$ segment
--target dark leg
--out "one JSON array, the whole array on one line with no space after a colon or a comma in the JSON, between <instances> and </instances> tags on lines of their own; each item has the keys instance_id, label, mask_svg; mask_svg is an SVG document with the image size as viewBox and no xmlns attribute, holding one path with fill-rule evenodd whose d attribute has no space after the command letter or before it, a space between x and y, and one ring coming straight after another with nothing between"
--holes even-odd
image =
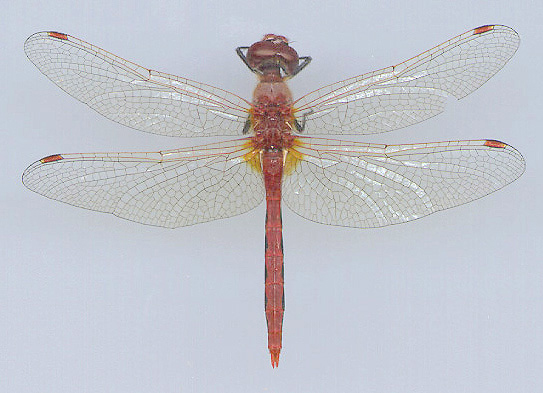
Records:
<instances>
[{"instance_id":1,"label":"dark leg","mask_svg":"<svg viewBox=\"0 0 543 393\"><path fill-rule=\"evenodd\" d=\"M245 123L242 132L245 136L249 131L251 127L251 122L249 118L248 118Z\"/></svg>"},{"instance_id":2,"label":"dark leg","mask_svg":"<svg viewBox=\"0 0 543 393\"><path fill-rule=\"evenodd\" d=\"M302 116L301 122L298 121L298 119L295 119L295 126L296 132L301 133L303 133L304 129L305 129L306 117L314 112L313 111L312 109L310 110L305 112Z\"/></svg>"},{"instance_id":3,"label":"dark leg","mask_svg":"<svg viewBox=\"0 0 543 393\"><path fill-rule=\"evenodd\" d=\"M310 56L299 57L300 62L296 69L295 68L294 72L289 76L292 77L296 75L310 63L312 59Z\"/></svg>"},{"instance_id":4,"label":"dark leg","mask_svg":"<svg viewBox=\"0 0 543 393\"><path fill-rule=\"evenodd\" d=\"M248 47L238 47L236 50L236 52L240 58L244 63L252 72L257 73L258 73L258 71L251 67L248 62L246 55L243 52L243 50L247 50L250 48Z\"/></svg>"}]
</instances>

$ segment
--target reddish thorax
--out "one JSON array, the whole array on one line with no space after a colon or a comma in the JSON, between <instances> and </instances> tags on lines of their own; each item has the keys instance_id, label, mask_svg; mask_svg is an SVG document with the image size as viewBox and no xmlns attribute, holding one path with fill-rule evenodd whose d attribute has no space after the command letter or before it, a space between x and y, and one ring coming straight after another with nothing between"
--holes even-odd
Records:
<instances>
[{"instance_id":1,"label":"reddish thorax","mask_svg":"<svg viewBox=\"0 0 543 393\"><path fill-rule=\"evenodd\" d=\"M295 137L292 132L295 126L292 104L292 95L285 81L298 68L299 58L295 50L289 46L285 37L269 34L248 49L247 60L259 77L259 82L254 91L251 114L252 142L255 151L260 152L260 160L266 191L267 212L266 217L265 261L266 268L265 281L265 307L268 330L268 346L273 367L277 367L281 348L282 326L284 309L283 251L281 208L281 185L284 167L289 150L294 143Z\"/></svg>"},{"instance_id":2,"label":"reddish thorax","mask_svg":"<svg viewBox=\"0 0 543 393\"><path fill-rule=\"evenodd\" d=\"M284 82L260 82L255 90L253 101L252 118L252 122L254 134L253 139L254 147L259 150L263 151L274 150L285 150L290 148L295 138L292 134L292 130L294 126L294 120L292 112L292 101L288 88Z\"/></svg>"}]
</instances>

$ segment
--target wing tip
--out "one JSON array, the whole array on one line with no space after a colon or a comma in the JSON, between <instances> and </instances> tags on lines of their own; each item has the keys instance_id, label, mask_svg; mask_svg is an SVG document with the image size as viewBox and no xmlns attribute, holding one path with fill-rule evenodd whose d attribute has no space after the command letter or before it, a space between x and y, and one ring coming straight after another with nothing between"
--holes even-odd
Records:
<instances>
[{"instance_id":1,"label":"wing tip","mask_svg":"<svg viewBox=\"0 0 543 393\"><path fill-rule=\"evenodd\" d=\"M36 42L41 42L47 39L53 39L63 41L68 41L70 36L68 34L54 31L40 31L42 32L37 32L31 35L25 40L24 47L25 52L28 58L34 63L31 52L35 49Z\"/></svg>"},{"instance_id":2,"label":"wing tip","mask_svg":"<svg viewBox=\"0 0 543 393\"><path fill-rule=\"evenodd\" d=\"M494 24L490 25L483 25L475 28L471 30L472 34L475 35L483 34L491 31L495 31L497 32L499 31L503 33L506 32L514 36L519 36L517 31L509 26L497 24Z\"/></svg>"},{"instance_id":3,"label":"wing tip","mask_svg":"<svg viewBox=\"0 0 543 393\"><path fill-rule=\"evenodd\" d=\"M517 168L515 177L506 183L506 185L511 183L519 178L525 172L526 166L526 162L524 158L520 152L512 146L504 142L497 140L489 139L484 141L483 146L488 147L491 149L502 150L505 152L507 149L507 153L515 157L516 168Z\"/></svg>"},{"instance_id":4,"label":"wing tip","mask_svg":"<svg viewBox=\"0 0 543 393\"><path fill-rule=\"evenodd\" d=\"M51 163L59 161L64 159L63 155L58 154L54 154L43 158L33 163L25 169L21 177L22 182L25 187L35 192L35 187L33 187L33 182L29 180L31 176L32 172L33 172L43 164Z\"/></svg>"}]
</instances>

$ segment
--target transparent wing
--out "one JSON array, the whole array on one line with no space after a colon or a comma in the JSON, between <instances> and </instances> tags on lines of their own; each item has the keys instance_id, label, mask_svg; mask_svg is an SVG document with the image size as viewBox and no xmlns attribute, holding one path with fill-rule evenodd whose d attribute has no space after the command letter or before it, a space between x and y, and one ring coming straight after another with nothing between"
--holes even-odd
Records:
<instances>
[{"instance_id":1,"label":"transparent wing","mask_svg":"<svg viewBox=\"0 0 543 393\"><path fill-rule=\"evenodd\" d=\"M87 209L110 213L123 218L145 224L174 228L237 215L252 209L263 201L264 189L261 175L246 162L244 155L250 153L252 149L247 139L240 140L184 149L144 153L104 153L52 155L36 162L26 169L23 175L23 183L31 190L50 198Z\"/></svg>"},{"instance_id":2,"label":"transparent wing","mask_svg":"<svg viewBox=\"0 0 543 393\"><path fill-rule=\"evenodd\" d=\"M66 92L106 117L121 124L146 132L170 136L201 136L240 135L248 115L249 103L236 95L212 86L175 76L144 68L79 39L66 34L53 32L40 32L29 37L25 43L25 53L42 73Z\"/></svg>"},{"instance_id":3,"label":"transparent wing","mask_svg":"<svg viewBox=\"0 0 543 393\"><path fill-rule=\"evenodd\" d=\"M423 121L442 112L448 95L460 99L474 91L501 69L517 50L520 40L518 34L512 29L505 26L493 25L473 29L400 64L362 75L326 86L302 97L294 103L298 118L305 120L305 133L310 134L370 134L394 130Z\"/></svg>"},{"instance_id":4,"label":"transparent wing","mask_svg":"<svg viewBox=\"0 0 543 393\"><path fill-rule=\"evenodd\" d=\"M385 145L338 141L319 138L300 138L295 149L301 156L291 174L283 179L283 199L287 206L302 217L324 224L366 228L383 226L405 222L472 201L495 191L517 179L524 172L525 162L520 153L512 147L502 142L490 140L458 141L405 145Z\"/></svg>"}]
</instances>

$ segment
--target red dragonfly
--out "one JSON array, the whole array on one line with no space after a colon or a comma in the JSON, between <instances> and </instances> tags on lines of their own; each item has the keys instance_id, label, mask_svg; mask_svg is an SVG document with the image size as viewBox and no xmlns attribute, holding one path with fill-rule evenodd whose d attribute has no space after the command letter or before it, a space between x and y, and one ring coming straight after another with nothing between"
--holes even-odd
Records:
<instances>
[{"instance_id":1,"label":"red dragonfly","mask_svg":"<svg viewBox=\"0 0 543 393\"><path fill-rule=\"evenodd\" d=\"M26 54L38 69L62 89L109 119L142 131L169 136L191 137L206 136L238 136L234 140L189 148L139 153L54 154L37 161L25 170L22 180L27 188L49 198L145 224L174 228L237 215L253 209L266 199L265 246L265 310L268 328L268 344L273 368L279 364L284 306L281 201L302 217L324 224L363 228L378 227L411 221L435 212L472 201L504 187L524 173L525 164L522 155L506 143L489 139L396 145L366 143L309 137L305 134L347 134L364 135L394 130L428 119L443 111L448 95L460 99L477 89L505 65L519 47L519 36L512 28L498 25L487 25L470 30L402 63L325 86L294 100L285 82L310 64L311 57L299 57L284 36L269 34L251 46L237 48L237 54L259 79L251 101L215 87L141 67L77 38L59 32L40 32L29 37L25 44Z\"/></svg>"}]
</instances>

